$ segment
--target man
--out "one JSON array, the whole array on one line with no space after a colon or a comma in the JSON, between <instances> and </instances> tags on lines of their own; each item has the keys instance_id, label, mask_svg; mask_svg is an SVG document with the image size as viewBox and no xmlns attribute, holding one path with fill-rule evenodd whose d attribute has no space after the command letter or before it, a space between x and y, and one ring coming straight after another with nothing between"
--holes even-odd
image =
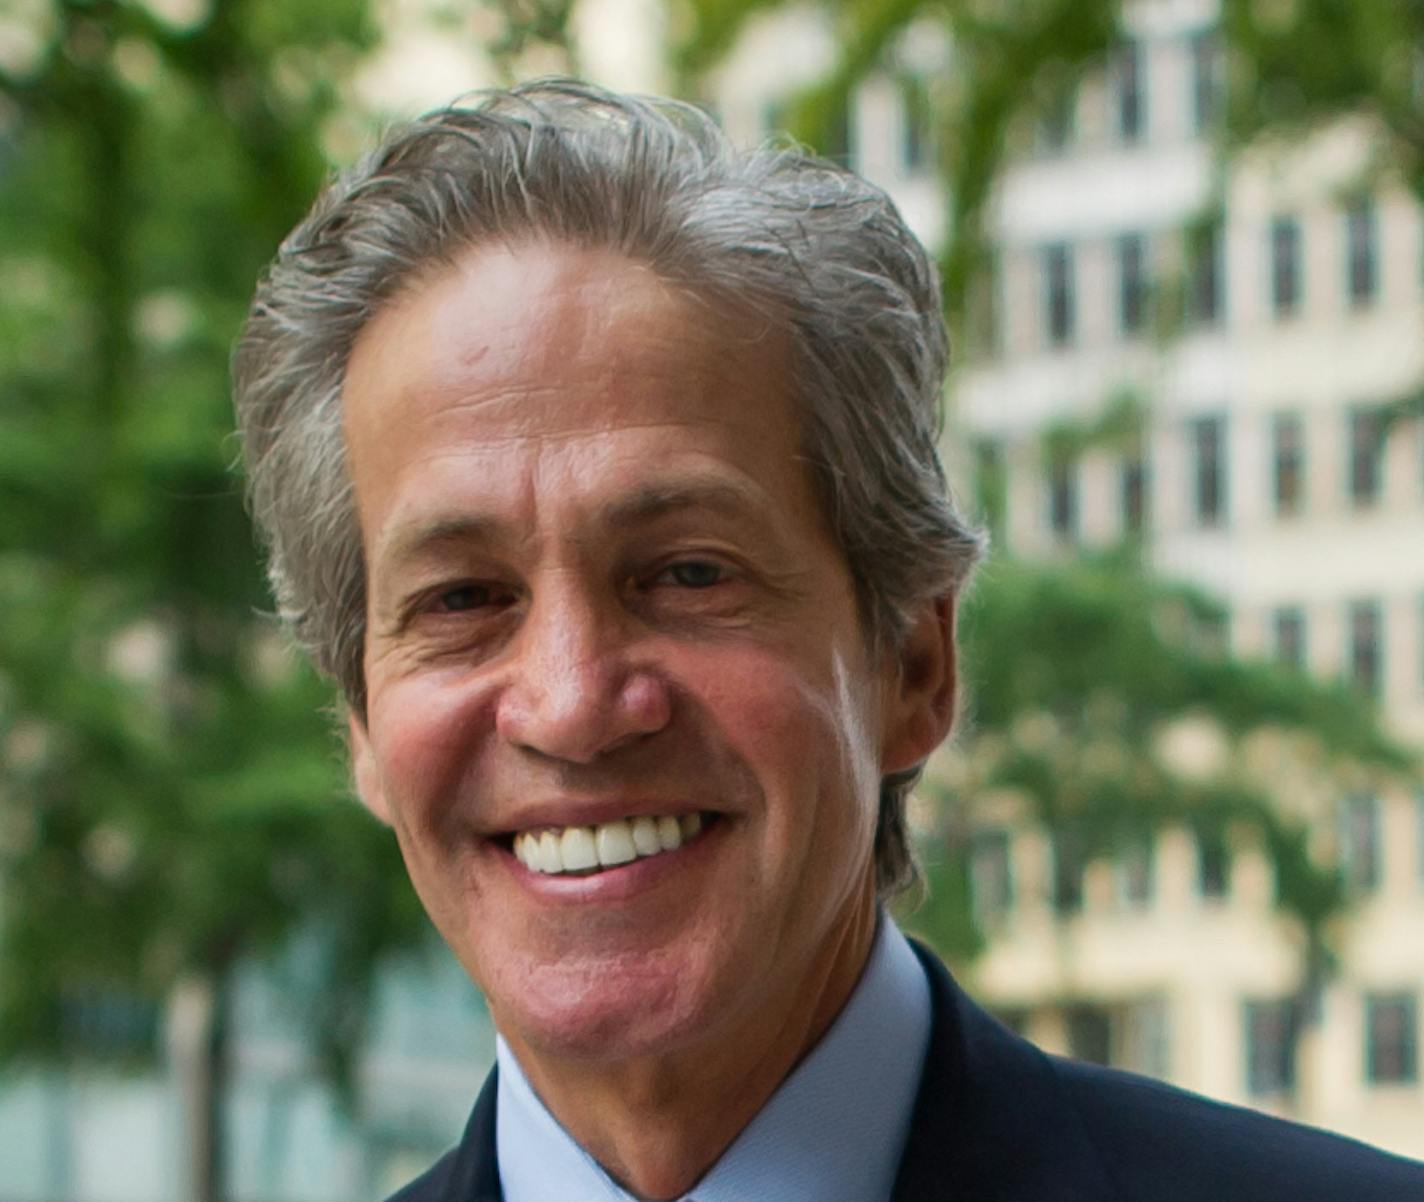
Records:
<instances>
[{"instance_id":1,"label":"man","mask_svg":"<svg viewBox=\"0 0 1424 1202\"><path fill-rule=\"evenodd\" d=\"M934 443L946 348L934 271L887 198L856 176L789 151L738 153L693 109L542 82L416 121L324 194L261 283L234 365L253 509L269 540L272 583L293 631L346 694L357 792L397 837L414 884L438 929L486 995L499 1034L498 1061L460 1145L399 1197L415 1200L695 1198L695 1202L974 1198L1424 1197L1424 1170L1350 1143L1191 1098L1148 1082L1051 1060L998 1027L961 994L931 955L906 943L879 903L911 878L904 795L954 718L953 607L981 546L950 505Z\"/></svg>"}]
</instances>

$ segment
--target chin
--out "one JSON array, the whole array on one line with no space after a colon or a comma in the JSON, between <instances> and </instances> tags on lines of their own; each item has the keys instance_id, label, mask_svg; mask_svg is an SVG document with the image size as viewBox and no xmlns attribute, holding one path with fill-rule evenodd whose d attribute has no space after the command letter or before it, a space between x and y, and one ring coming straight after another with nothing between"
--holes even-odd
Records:
<instances>
[{"instance_id":1,"label":"chin","mask_svg":"<svg viewBox=\"0 0 1424 1202\"><path fill-rule=\"evenodd\" d=\"M685 969L644 957L582 966L561 964L526 966L512 975L510 990L500 989L503 982L491 980L487 993L496 1025L508 1041L528 1046L543 1055L568 1059L616 1061L673 1054L704 1039L716 1016L718 990Z\"/></svg>"}]
</instances>

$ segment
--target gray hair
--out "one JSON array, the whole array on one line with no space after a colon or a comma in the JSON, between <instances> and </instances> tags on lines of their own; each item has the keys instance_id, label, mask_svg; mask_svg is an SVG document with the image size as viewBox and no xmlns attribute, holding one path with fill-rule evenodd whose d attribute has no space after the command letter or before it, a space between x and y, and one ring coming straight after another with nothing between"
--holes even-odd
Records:
<instances>
[{"instance_id":1,"label":"gray hair","mask_svg":"<svg viewBox=\"0 0 1424 1202\"><path fill-rule=\"evenodd\" d=\"M356 713L364 713L365 569L343 438L341 399L348 357L361 330L383 306L478 243L534 237L618 251L713 304L762 315L791 339L807 462L854 581L867 633L876 649L895 646L915 603L960 589L981 552L982 538L958 517L936 451L947 342L935 269L885 193L849 171L788 147L737 151L707 115L676 101L621 96L569 80L546 80L484 95L476 106L441 109L394 131L374 153L330 184L287 239L259 285L233 360L235 401L247 473L249 505L267 544L269 575L281 615L321 671L336 680ZM877 885L885 896L915 880L904 807L919 770L884 779L875 845Z\"/></svg>"}]
</instances>

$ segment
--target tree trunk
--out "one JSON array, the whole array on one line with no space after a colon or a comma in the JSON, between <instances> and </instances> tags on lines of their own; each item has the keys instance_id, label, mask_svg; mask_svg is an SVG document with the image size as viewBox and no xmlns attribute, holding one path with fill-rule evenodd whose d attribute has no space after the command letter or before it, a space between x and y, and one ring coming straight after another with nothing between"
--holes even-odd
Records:
<instances>
[{"instance_id":1,"label":"tree trunk","mask_svg":"<svg viewBox=\"0 0 1424 1202\"><path fill-rule=\"evenodd\" d=\"M226 1195L223 1110L228 1072L227 983L225 971L188 977L177 986L170 1003L168 1041L172 1073L179 1099L182 1127L182 1198L183 1202L223 1202Z\"/></svg>"}]
</instances>

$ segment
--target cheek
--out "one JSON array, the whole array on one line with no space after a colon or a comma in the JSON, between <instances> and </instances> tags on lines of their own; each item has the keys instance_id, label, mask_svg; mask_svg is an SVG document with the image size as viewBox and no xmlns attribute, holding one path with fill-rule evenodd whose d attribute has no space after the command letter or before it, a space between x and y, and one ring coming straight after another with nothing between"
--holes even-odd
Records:
<instances>
[{"instance_id":1,"label":"cheek","mask_svg":"<svg viewBox=\"0 0 1424 1202\"><path fill-rule=\"evenodd\" d=\"M880 770L871 721L858 691L847 683L856 677L840 668L839 659L819 672L799 667L796 662L757 648L720 658L715 669L710 664L701 676L717 683L702 694L720 732L751 771L769 809L767 820L778 828L793 828L791 837L810 832L868 844L878 802Z\"/></svg>"},{"instance_id":2,"label":"cheek","mask_svg":"<svg viewBox=\"0 0 1424 1202\"><path fill-rule=\"evenodd\" d=\"M487 735L492 705L481 693L426 677L398 683L374 693L369 717L372 744L397 826L416 834L441 828L465 791L465 782L474 760Z\"/></svg>"}]
</instances>

